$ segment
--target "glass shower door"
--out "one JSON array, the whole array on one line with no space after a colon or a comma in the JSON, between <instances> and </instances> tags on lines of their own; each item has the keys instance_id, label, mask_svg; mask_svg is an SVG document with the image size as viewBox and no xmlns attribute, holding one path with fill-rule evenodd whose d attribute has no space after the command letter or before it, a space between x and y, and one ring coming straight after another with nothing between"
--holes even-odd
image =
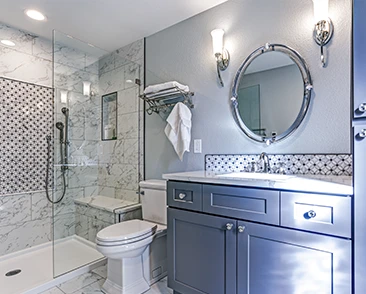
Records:
<instances>
[{"instance_id":1,"label":"glass shower door","mask_svg":"<svg viewBox=\"0 0 366 294\"><path fill-rule=\"evenodd\" d=\"M117 208L138 203L138 183L141 178L140 149L141 142L139 84L141 74L139 65L128 60L122 51L108 52L59 32L54 32L53 62L55 97L55 119L57 123L55 128L54 155L55 159L54 170L53 238L54 276L58 276L103 258L101 254L95 250L95 238L98 231L118 221Z\"/></svg>"}]
</instances>

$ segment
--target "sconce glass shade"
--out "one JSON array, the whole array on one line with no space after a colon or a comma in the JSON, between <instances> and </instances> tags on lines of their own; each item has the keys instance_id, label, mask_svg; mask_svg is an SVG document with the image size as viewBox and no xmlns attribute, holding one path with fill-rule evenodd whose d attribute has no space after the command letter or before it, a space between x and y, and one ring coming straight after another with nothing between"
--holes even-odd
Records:
<instances>
[{"instance_id":1,"label":"sconce glass shade","mask_svg":"<svg viewBox=\"0 0 366 294\"><path fill-rule=\"evenodd\" d=\"M61 103L66 104L67 102L68 91L64 90L60 90L60 99Z\"/></svg>"},{"instance_id":2,"label":"sconce glass shade","mask_svg":"<svg viewBox=\"0 0 366 294\"><path fill-rule=\"evenodd\" d=\"M90 96L91 90L91 82L85 81L83 81L83 95L88 96Z\"/></svg>"},{"instance_id":3,"label":"sconce glass shade","mask_svg":"<svg viewBox=\"0 0 366 294\"><path fill-rule=\"evenodd\" d=\"M224 30L222 29L216 29L212 31L211 32L212 39L213 45L213 53L214 55L219 54L221 55L223 50L223 42Z\"/></svg>"},{"instance_id":4,"label":"sconce glass shade","mask_svg":"<svg viewBox=\"0 0 366 294\"><path fill-rule=\"evenodd\" d=\"M322 20L328 20L329 2L329 0L313 0L314 14L314 22L315 24Z\"/></svg>"}]
</instances>

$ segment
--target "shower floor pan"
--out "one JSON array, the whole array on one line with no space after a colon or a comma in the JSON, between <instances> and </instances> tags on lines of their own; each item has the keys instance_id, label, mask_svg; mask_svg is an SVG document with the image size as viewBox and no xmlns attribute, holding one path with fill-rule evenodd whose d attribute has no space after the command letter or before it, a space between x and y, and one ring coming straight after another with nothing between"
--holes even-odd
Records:
<instances>
[{"instance_id":1,"label":"shower floor pan","mask_svg":"<svg viewBox=\"0 0 366 294\"><path fill-rule=\"evenodd\" d=\"M94 244L77 236L73 236L55 241L55 254L53 254L53 249L52 242L50 242L4 256L0 258L0 293L13 294L18 294L23 293L32 294L39 293L102 265L106 260L95 248ZM17 270L21 270L19 274L12 275L11 271ZM54 279L53 275L54 271L56 276L62 275Z\"/></svg>"}]
</instances>

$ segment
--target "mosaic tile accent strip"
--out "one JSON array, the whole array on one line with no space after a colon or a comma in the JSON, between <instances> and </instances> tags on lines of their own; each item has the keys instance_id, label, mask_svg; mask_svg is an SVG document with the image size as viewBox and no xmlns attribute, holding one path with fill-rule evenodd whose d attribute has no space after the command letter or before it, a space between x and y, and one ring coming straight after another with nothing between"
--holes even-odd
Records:
<instances>
[{"instance_id":1,"label":"mosaic tile accent strip","mask_svg":"<svg viewBox=\"0 0 366 294\"><path fill-rule=\"evenodd\" d=\"M352 176L352 154L288 154L276 155L268 154L272 170L276 171L281 165L285 170L287 174L300 174L323 175ZM205 171L222 172L234 172L249 171L251 167L251 162L259 162L259 155L205 155Z\"/></svg>"},{"instance_id":2,"label":"mosaic tile accent strip","mask_svg":"<svg viewBox=\"0 0 366 294\"><path fill-rule=\"evenodd\" d=\"M0 148L1 152L0 169L0 195L7 194L44 190L45 172L45 168L47 160L47 148L46 135L51 135L53 138L53 90L54 89L9 79L0 78Z\"/></svg>"}]
</instances>

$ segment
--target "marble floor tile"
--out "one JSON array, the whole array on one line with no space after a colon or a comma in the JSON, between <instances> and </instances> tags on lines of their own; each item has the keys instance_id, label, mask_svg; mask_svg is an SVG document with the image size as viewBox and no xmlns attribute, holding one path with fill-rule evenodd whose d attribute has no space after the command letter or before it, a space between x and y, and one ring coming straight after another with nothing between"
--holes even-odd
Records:
<instances>
[{"instance_id":1,"label":"marble floor tile","mask_svg":"<svg viewBox=\"0 0 366 294\"><path fill-rule=\"evenodd\" d=\"M100 276L94 273L90 272L77 277L69 281L63 283L57 286L62 291L67 294L70 294L80 290L102 279Z\"/></svg>"},{"instance_id":2,"label":"marble floor tile","mask_svg":"<svg viewBox=\"0 0 366 294\"><path fill-rule=\"evenodd\" d=\"M75 278L56 287L42 293L43 294L102 294L101 288L106 279L101 277L106 275L106 266L102 266L89 273L85 274ZM173 294L173 290L169 289L167 286L167 278L165 278L160 281L154 284L145 294Z\"/></svg>"},{"instance_id":3,"label":"marble floor tile","mask_svg":"<svg viewBox=\"0 0 366 294\"><path fill-rule=\"evenodd\" d=\"M105 281L105 279L101 279L96 282L93 283L88 286L81 289L73 293L74 294L88 294L103 293L101 290L102 286Z\"/></svg>"},{"instance_id":4,"label":"marble floor tile","mask_svg":"<svg viewBox=\"0 0 366 294\"><path fill-rule=\"evenodd\" d=\"M55 287L51 289L41 293L39 294L64 294L64 292L62 292L59 288Z\"/></svg>"},{"instance_id":5,"label":"marble floor tile","mask_svg":"<svg viewBox=\"0 0 366 294\"><path fill-rule=\"evenodd\" d=\"M152 285L152 286L150 290L145 293L146 294L173 294L173 290L167 287L167 278L165 278Z\"/></svg>"},{"instance_id":6,"label":"marble floor tile","mask_svg":"<svg viewBox=\"0 0 366 294\"><path fill-rule=\"evenodd\" d=\"M104 266L101 266L93 270L92 272L97 274L103 278L107 278L107 265L102 265Z\"/></svg>"}]
</instances>

